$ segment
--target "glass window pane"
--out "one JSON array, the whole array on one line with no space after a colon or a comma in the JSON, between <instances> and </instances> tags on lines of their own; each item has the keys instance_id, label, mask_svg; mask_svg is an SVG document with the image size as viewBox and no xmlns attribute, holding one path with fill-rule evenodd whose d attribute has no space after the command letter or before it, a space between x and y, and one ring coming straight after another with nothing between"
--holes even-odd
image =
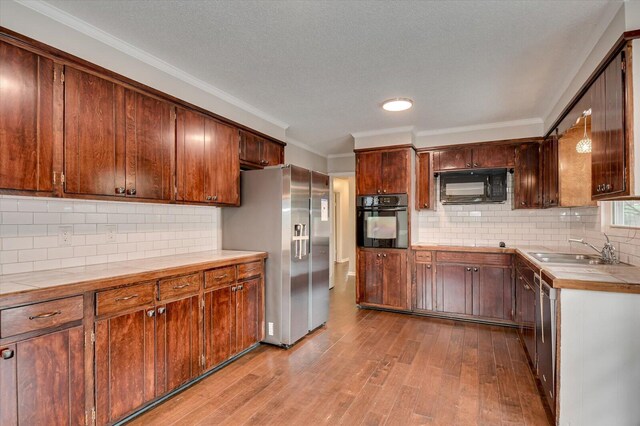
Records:
<instances>
[{"instance_id":1,"label":"glass window pane","mask_svg":"<svg viewBox=\"0 0 640 426\"><path fill-rule=\"evenodd\" d=\"M612 225L628 227L640 228L640 201L621 201L613 203Z\"/></svg>"}]
</instances>

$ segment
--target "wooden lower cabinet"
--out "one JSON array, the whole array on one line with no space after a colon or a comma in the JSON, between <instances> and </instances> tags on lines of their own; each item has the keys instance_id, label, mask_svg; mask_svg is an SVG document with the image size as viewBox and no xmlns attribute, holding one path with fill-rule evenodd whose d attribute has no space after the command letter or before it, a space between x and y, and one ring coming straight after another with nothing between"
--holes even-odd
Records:
<instances>
[{"instance_id":1,"label":"wooden lower cabinet","mask_svg":"<svg viewBox=\"0 0 640 426\"><path fill-rule=\"evenodd\" d=\"M205 369L208 370L250 347L262 339L261 305L262 301L262 277L231 284L204 293L204 343Z\"/></svg>"},{"instance_id":2,"label":"wooden lower cabinet","mask_svg":"<svg viewBox=\"0 0 640 426\"><path fill-rule=\"evenodd\" d=\"M7 345L0 345L0 424L4 426L19 425L76 425L85 424L84 334L82 325L20 341Z\"/></svg>"},{"instance_id":3,"label":"wooden lower cabinet","mask_svg":"<svg viewBox=\"0 0 640 426\"><path fill-rule=\"evenodd\" d=\"M155 310L153 306L144 306L135 311L96 321L95 329L95 375L96 397L96 422L100 425L112 423L139 408L159 395L156 389L155 353L156 349Z\"/></svg>"},{"instance_id":4,"label":"wooden lower cabinet","mask_svg":"<svg viewBox=\"0 0 640 426\"><path fill-rule=\"evenodd\" d=\"M371 249L361 249L358 253L358 277L357 304L367 304L396 309L409 310L410 305L407 276L407 251L390 249L385 250Z\"/></svg>"},{"instance_id":5,"label":"wooden lower cabinet","mask_svg":"<svg viewBox=\"0 0 640 426\"><path fill-rule=\"evenodd\" d=\"M520 270L516 268L515 303L515 320L518 325L519 332L527 353L532 363L535 363L536 355L536 342L535 315L538 304L533 284L528 281Z\"/></svg>"},{"instance_id":6,"label":"wooden lower cabinet","mask_svg":"<svg viewBox=\"0 0 640 426\"><path fill-rule=\"evenodd\" d=\"M436 309L435 300L434 270L432 263L424 263L416 262L415 273L415 280L416 296L414 308L418 310L427 310L431 311Z\"/></svg>"},{"instance_id":7,"label":"wooden lower cabinet","mask_svg":"<svg viewBox=\"0 0 640 426\"><path fill-rule=\"evenodd\" d=\"M473 315L473 272L472 267L463 265L447 264L438 264L436 272L437 298L438 311L457 314Z\"/></svg>"}]
</instances>

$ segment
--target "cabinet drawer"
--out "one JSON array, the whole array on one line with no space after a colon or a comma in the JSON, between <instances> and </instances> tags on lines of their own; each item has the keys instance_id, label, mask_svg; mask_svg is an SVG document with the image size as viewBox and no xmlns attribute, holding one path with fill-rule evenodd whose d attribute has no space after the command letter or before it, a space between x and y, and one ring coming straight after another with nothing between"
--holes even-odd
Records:
<instances>
[{"instance_id":1,"label":"cabinet drawer","mask_svg":"<svg viewBox=\"0 0 640 426\"><path fill-rule=\"evenodd\" d=\"M262 272L262 261L258 261L256 262L246 263L237 266L237 280L239 281L243 280L260 275Z\"/></svg>"},{"instance_id":2,"label":"cabinet drawer","mask_svg":"<svg viewBox=\"0 0 640 426\"><path fill-rule=\"evenodd\" d=\"M512 261L512 255L508 254L492 253L453 252L437 252L436 256L437 262L454 263L478 265L487 265L510 266Z\"/></svg>"},{"instance_id":3,"label":"cabinet drawer","mask_svg":"<svg viewBox=\"0 0 640 426\"><path fill-rule=\"evenodd\" d=\"M219 268L208 271L205 272L205 288L214 288L226 285L235 282L236 278L236 266L229 266L227 267Z\"/></svg>"},{"instance_id":4,"label":"cabinet drawer","mask_svg":"<svg viewBox=\"0 0 640 426\"><path fill-rule=\"evenodd\" d=\"M427 263L431 263L432 261L432 253L429 251L415 251L415 261L418 262Z\"/></svg>"},{"instance_id":5,"label":"cabinet drawer","mask_svg":"<svg viewBox=\"0 0 640 426\"><path fill-rule=\"evenodd\" d=\"M165 300L186 295L197 293L199 291L201 282L201 274L198 273L159 281L158 300Z\"/></svg>"},{"instance_id":6,"label":"cabinet drawer","mask_svg":"<svg viewBox=\"0 0 640 426\"><path fill-rule=\"evenodd\" d=\"M0 337L4 338L28 332L54 327L74 321L83 319L83 296L69 297L71 298L59 299L30 305L7 309L0 311Z\"/></svg>"},{"instance_id":7,"label":"cabinet drawer","mask_svg":"<svg viewBox=\"0 0 640 426\"><path fill-rule=\"evenodd\" d=\"M136 307L146 305L153 304L154 300L154 296L155 282L152 281L121 288L96 293L96 315L104 315L111 314L127 310Z\"/></svg>"}]
</instances>

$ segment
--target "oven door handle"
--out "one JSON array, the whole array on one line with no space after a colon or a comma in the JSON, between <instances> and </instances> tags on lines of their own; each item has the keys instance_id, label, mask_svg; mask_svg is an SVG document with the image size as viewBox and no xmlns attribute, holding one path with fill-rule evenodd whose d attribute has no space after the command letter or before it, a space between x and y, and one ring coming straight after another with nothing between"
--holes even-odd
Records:
<instances>
[{"instance_id":1,"label":"oven door handle","mask_svg":"<svg viewBox=\"0 0 640 426\"><path fill-rule=\"evenodd\" d=\"M367 212L368 211L377 211L375 212L384 211L407 211L407 208L405 207L398 207L396 208L361 208L358 210Z\"/></svg>"}]
</instances>

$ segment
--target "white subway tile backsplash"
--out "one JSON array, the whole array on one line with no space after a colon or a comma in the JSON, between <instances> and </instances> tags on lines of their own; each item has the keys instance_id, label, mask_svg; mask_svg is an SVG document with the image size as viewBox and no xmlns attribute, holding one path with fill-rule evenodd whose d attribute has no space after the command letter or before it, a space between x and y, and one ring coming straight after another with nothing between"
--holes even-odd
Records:
<instances>
[{"instance_id":1,"label":"white subway tile backsplash","mask_svg":"<svg viewBox=\"0 0 640 426\"><path fill-rule=\"evenodd\" d=\"M92 265L112 261L144 258L216 249L218 245L218 223L219 209L214 207L150 204L121 202L72 200L26 197L3 195L0 199L0 275L37 270L47 270L70 266ZM58 235L60 226L72 225L73 231L70 247L59 247ZM116 226L115 242L107 242L107 233L110 226Z\"/></svg>"}]
</instances>

